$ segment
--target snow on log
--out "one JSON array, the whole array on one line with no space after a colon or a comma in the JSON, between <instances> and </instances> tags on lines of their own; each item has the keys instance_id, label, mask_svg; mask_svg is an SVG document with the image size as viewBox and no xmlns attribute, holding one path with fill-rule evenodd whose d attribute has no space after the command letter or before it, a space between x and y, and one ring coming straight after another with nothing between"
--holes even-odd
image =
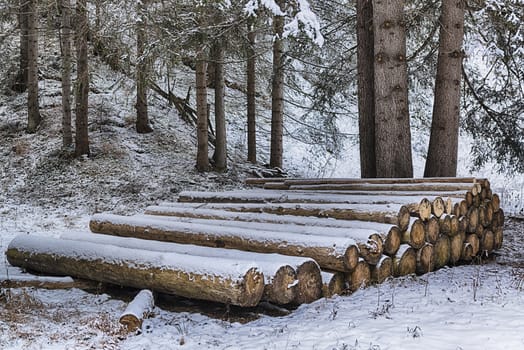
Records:
<instances>
[{"instance_id":1,"label":"snow on log","mask_svg":"<svg viewBox=\"0 0 524 350\"><path fill-rule=\"evenodd\" d=\"M430 183L434 182L445 183L449 182L452 183L478 183L489 189L490 187L489 181L485 178L463 177L435 177L413 178L281 178L268 177L264 178L246 178L245 183L249 185L257 185L264 184L268 182L284 182L290 185L305 184L340 184L363 183Z\"/></svg>"},{"instance_id":2,"label":"snow on log","mask_svg":"<svg viewBox=\"0 0 524 350\"><path fill-rule=\"evenodd\" d=\"M154 307L154 299L153 294L150 290L144 289L139 292L135 297L128 305L125 310L122 314L119 319L120 324L126 327L128 332L134 332L141 329L142 327L143 320L151 315L153 311Z\"/></svg>"},{"instance_id":3,"label":"snow on log","mask_svg":"<svg viewBox=\"0 0 524 350\"><path fill-rule=\"evenodd\" d=\"M435 269L439 269L445 266L449 263L450 257L450 241L448 236L444 234L441 234L438 239L434 246L434 265Z\"/></svg>"},{"instance_id":4,"label":"snow on log","mask_svg":"<svg viewBox=\"0 0 524 350\"><path fill-rule=\"evenodd\" d=\"M330 218L346 220L353 220L368 221L396 225L402 230L406 229L409 223L410 217L410 212L406 206L399 204L362 204L356 205L348 204L318 203L320 204L307 203L231 203L186 203L188 207L225 210L235 212L267 213L271 214Z\"/></svg>"},{"instance_id":5,"label":"snow on log","mask_svg":"<svg viewBox=\"0 0 524 350\"><path fill-rule=\"evenodd\" d=\"M332 184L290 185L289 190L296 190L304 191L309 190L350 190L383 191L426 191L430 192L435 191L445 191L449 192L454 191L470 191L476 196L481 190L480 184L435 182L431 183L393 183L389 184L382 182L380 183L374 183Z\"/></svg>"},{"instance_id":6,"label":"snow on log","mask_svg":"<svg viewBox=\"0 0 524 350\"><path fill-rule=\"evenodd\" d=\"M181 218L161 216L148 216L147 218L151 220L166 220L174 222L181 222L216 226L221 227L230 227L241 228L249 230L266 231L283 232L289 234L299 234L319 236L349 238L353 239L356 243L359 250L359 255L363 258L370 264L376 264L383 252L383 243L382 236L376 229L370 228L360 228L356 227L350 228L326 227L289 224L265 223L225 220L198 219L190 218Z\"/></svg>"},{"instance_id":7,"label":"snow on log","mask_svg":"<svg viewBox=\"0 0 524 350\"><path fill-rule=\"evenodd\" d=\"M264 291L264 277L255 264L223 259L201 257L189 260L187 255L171 253L165 253L125 248L82 241L73 241L30 235L19 235L9 245L6 255L10 264L39 272L56 275L68 275L100 282L109 283L137 288L145 288L190 298L206 300L242 306L255 306L260 300Z\"/></svg>"},{"instance_id":8,"label":"snow on log","mask_svg":"<svg viewBox=\"0 0 524 350\"><path fill-rule=\"evenodd\" d=\"M75 280L70 277L42 276L38 276L27 273L19 275L7 274L0 275L0 288L36 288L53 290L54 289L64 289L79 288L83 289L93 287L92 284L87 281Z\"/></svg>"},{"instance_id":9,"label":"snow on log","mask_svg":"<svg viewBox=\"0 0 524 350\"><path fill-rule=\"evenodd\" d=\"M381 283L389 277L392 276L393 270L393 261L391 257L383 255L378 263L374 266L370 266L371 280L372 283Z\"/></svg>"},{"instance_id":10,"label":"snow on log","mask_svg":"<svg viewBox=\"0 0 524 350\"><path fill-rule=\"evenodd\" d=\"M358 248L356 242L352 239L339 237L298 234L290 234L285 232L253 230L231 227L219 227L211 225L196 224L163 220L151 220L148 216L138 217L129 217L107 214L95 214L90 221L90 227L93 232L112 235L188 244L244 250L262 253L276 253L287 255L313 258L323 268L339 271L348 271L355 267L358 260Z\"/></svg>"},{"instance_id":11,"label":"snow on log","mask_svg":"<svg viewBox=\"0 0 524 350\"><path fill-rule=\"evenodd\" d=\"M422 220L417 218L411 218L410 224L406 230L402 234L401 243L408 244L414 248L417 249L421 248L425 242L425 226Z\"/></svg>"},{"instance_id":12,"label":"snow on log","mask_svg":"<svg viewBox=\"0 0 524 350\"><path fill-rule=\"evenodd\" d=\"M320 269L318 265L313 259L276 254L266 254L220 248L213 248L188 244L181 244L99 234L78 232L70 232L61 236L62 239L97 243L107 245L114 245L127 248L163 252L168 252L188 255L192 257L205 257L257 263L258 269L264 274L265 284L263 299L276 304L286 304L298 301L302 303L309 303L320 298Z\"/></svg>"},{"instance_id":13,"label":"snow on log","mask_svg":"<svg viewBox=\"0 0 524 350\"><path fill-rule=\"evenodd\" d=\"M363 288L370 284L371 280L371 276L370 265L366 263L363 259L360 259L356 267L353 271L346 273L346 279L348 286L349 291L355 291L361 288Z\"/></svg>"},{"instance_id":14,"label":"snow on log","mask_svg":"<svg viewBox=\"0 0 524 350\"><path fill-rule=\"evenodd\" d=\"M329 298L335 295L341 295L345 293L347 289L347 284L344 273L340 272L332 272L322 271L321 273L323 286L322 287L323 295L325 298Z\"/></svg>"},{"instance_id":15,"label":"snow on log","mask_svg":"<svg viewBox=\"0 0 524 350\"><path fill-rule=\"evenodd\" d=\"M433 249L433 245L427 242L423 247L417 250L416 261L416 273L420 275L430 272L434 271Z\"/></svg>"},{"instance_id":16,"label":"snow on log","mask_svg":"<svg viewBox=\"0 0 524 350\"><path fill-rule=\"evenodd\" d=\"M393 257L393 276L397 277L412 274L416 272L416 259L417 257L416 250L407 244L403 244L400 248L395 257Z\"/></svg>"}]
</instances>

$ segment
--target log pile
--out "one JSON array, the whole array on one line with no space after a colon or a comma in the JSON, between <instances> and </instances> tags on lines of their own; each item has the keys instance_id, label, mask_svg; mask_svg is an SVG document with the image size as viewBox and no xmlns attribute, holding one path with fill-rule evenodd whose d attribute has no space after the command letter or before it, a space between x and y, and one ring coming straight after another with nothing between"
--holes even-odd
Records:
<instances>
[{"instance_id":1,"label":"log pile","mask_svg":"<svg viewBox=\"0 0 524 350\"><path fill-rule=\"evenodd\" d=\"M470 178L382 179L248 179L246 183L257 188L249 190L222 192L181 192L177 201L147 207L144 214L132 216L95 214L90 221L91 234L65 233L60 240L28 237L17 237L8 248L7 256L11 264L50 274L60 274L106 282L243 306L253 306L264 300L278 305L309 303L321 297L351 292L371 283L380 283L391 276L427 273L443 267L474 262L487 256L502 246L504 215L498 195L493 193L488 180ZM117 258L111 257L111 251L117 251Z\"/></svg>"}]
</instances>

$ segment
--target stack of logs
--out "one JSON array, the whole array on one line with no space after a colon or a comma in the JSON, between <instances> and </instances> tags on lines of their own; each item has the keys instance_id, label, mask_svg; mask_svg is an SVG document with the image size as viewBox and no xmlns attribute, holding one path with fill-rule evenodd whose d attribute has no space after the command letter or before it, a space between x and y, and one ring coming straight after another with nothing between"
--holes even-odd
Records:
<instances>
[{"instance_id":1,"label":"stack of logs","mask_svg":"<svg viewBox=\"0 0 524 350\"><path fill-rule=\"evenodd\" d=\"M188 297L245 306L253 306L264 300L277 304L295 304L308 303L321 297L351 292L371 283L380 283L390 276L426 273L442 267L474 262L502 246L504 215L498 195L493 194L488 179L462 178L387 179L263 179L247 179L247 184L261 188L224 192L181 192L177 202L148 207L143 215L127 216L95 214L90 221L91 233L68 233L57 239L26 236L18 237L10 244L7 255L11 264L47 273L61 274L175 294Z\"/></svg>"}]
</instances>

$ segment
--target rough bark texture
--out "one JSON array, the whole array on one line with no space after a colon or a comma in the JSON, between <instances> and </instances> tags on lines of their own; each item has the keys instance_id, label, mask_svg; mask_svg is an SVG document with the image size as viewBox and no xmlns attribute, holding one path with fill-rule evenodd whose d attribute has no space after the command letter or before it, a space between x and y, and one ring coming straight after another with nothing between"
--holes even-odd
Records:
<instances>
[{"instance_id":1,"label":"rough bark texture","mask_svg":"<svg viewBox=\"0 0 524 350\"><path fill-rule=\"evenodd\" d=\"M255 54L256 34L254 30L252 21L248 21L248 32L247 36L248 40L247 49L247 66L246 66L247 82L247 131L248 161L252 163L256 163L257 159L256 134L256 73L255 69L256 59Z\"/></svg>"},{"instance_id":2,"label":"rough bark texture","mask_svg":"<svg viewBox=\"0 0 524 350\"><path fill-rule=\"evenodd\" d=\"M456 176L457 166L460 107L460 99L463 51L462 47L464 32L465 1L451 0L443 0L441 8L439 46L432 121L430 140L424 175L429 177L448 176Z\"/></svg>"},{"instance_id":3,"label":"rough bark texture","mask_svg":"<svg viewBox=\"0 0 524 350\"><path fill-rule=\"evenodd\" d=\"M137 92L135 108L136 108L136 131L139 133L148 133L154 131L149 124L148 105L147 98L150 60L146 51L147 41L147 14L146 1L137 1L137 15L139 18L136 23L136 48L137 52L136 75L136 92Z\"/></svg>"},{"instance_id":4,"label":"rough bark texture","mask_svg":"<svg viewBox=\"0 0 524 350\"><path fill-rule=\"evenodd\" d=\"M209 170L208 145L208 126L207 89L206 66L206 55L202 46L197 53L196 68L196 83L197 105L197 156L196 167L199 172L204 172Z\"/></svg>"},{"instance_id":5,"label":"rough bark texture","mask_svg":"<svg viewBox=\"0 0 524 350\"><path fill-rule=\"evenodd\" d=\"M62 275L69 275L92 280L137 288L146 288L165 293L179 295L185 297L218 302L242 306L255 306L259 301L262 295L264 287L264 277L255 267L240 273L232 271L235 275L220 277L206 273L188 272L183 266L177 267L142 265L133 260L137 250L131 249L119 248L121 259L114 259L111 250L102 245L84 242L69 251L64 247L64 243L57 239L30 235L16 237L10 244L6 254L10 264L35 271L51 274ZM151 262L158 261L155 255L150 254ZM239 280L237 276L242 276Z\"/></svg>"},{"instance_id":6,"label":"rough bark texture","mask_svg":"<svg viewBox=\"0 0 524 350\"><path fill-rule=\"evenodd\" d=\"M375 135L374 80L373 62L374 58L373 23L373 8L371 0L357 0L356 4L357 8L357 54L358 76L358 102L359 124L360 148L360 156L361 178L376 178Z\"/></svg>"},{"instance_id":7,"label":"rough bark texture","mask_svg":"<svg viewBox=\"0 0 524 350\"><path fill-rule=\"evenodd\" d=\"M90 155L88 131L88 102L89 84L88 61L88 49L87 45L88 35L88 25L87 0L78 0L76 6L76 19L77 23L75 37L75 42L77 53L77 78L75 95L76 117L75 152L75 156Z\"/></svg>"},{"instance_id":8,"label":"rough bark texture","mask_svg":"<svg viewBox=\"0 0 524 350\"><path fill-rule=\"evenodd\" d=\"M28 116L27 133L35 133L41 121L41 117L39 112L38 83L38 2L35 0L28 0L27 3L27 53L28 57L27 64L27 85L28 95L27 100Z\"/></svg>"},{"instance_id":9,"label":"rough bark texture","mask_svg":"<svg viewBox=\"0 0 524 350\"><path fill-rule=\"evenodd\" d=\"M409 177L413 176L408 98L405 25L403 20L404 6L404 0L373 0L374 67L375 109L375 141L377 177Z\"/></svg>"},{"instance_id":10,"label":"rough bark texture","mask_svg":"<svg viewBox=\"0 0 524 350\"><path fill-rule=\"evenodd\" d=\"M222 43L216 42L213 48L214 72L214 83L215 91L214 89L215 115L215 131L216 135L215 144L215 150L213 156L214 168L219 171L225 171L227 168L227 149L226 126L224 102L225 81L224 74L224 53Z\"/></svg>"},{"instance_id":11,"label":"rough bark texture","mask_svg":"<svg viewBox=\"0 0 524 350\"><path fill-rule=\"evenodd\" d=\"M20 32L20 48L19 69L14 83L12 87L15 91L19 92L23 92L27 90L28 72L28 37L29 39L28 30L28 20L29 6L30 2L26 0L19 0L19 12L18 17Z\"/></svg>"},{"instance_id":12,"label":"rough bark texture","mask_svg":"<svg viewBox=\"0 0 524 350\"><path fill-rule=\"evenodd\" d=\"M284 41L283 36L284 20L284 16L275 16L273 20L274 31L275 37L273 43L273 52L272 91L272 106L271 131L270 167L275 167L282 168L283 142L283 119L284 97ZM285 5L285 0L277 0L276 3L282 10Z\"/></svg>"},{"instance_id":13,"label":"rough bark texture","mask_svg":"<svg viewBox=\"0 0 524 350\"><path fill-rule=\"evenodd\" d=\"M71 37L72 39L71 12L71 4L70 0L60 0L61 22L61 37L60 35L62 54L62 135L63 147L68 149L72 144L72 128L71 105L71 80L72 58Z\"/></svg>"}]
</instances>

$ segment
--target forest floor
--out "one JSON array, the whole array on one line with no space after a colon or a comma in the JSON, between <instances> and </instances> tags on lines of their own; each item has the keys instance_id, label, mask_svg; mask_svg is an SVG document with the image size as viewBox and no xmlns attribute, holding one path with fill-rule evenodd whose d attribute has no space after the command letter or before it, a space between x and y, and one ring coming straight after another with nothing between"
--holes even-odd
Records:
<instances>
[{"instance_id":1,"label":"forest floor","mask_svg":"<svg viewBox=\"0 0 524 350\"><path fill-rule=\"evenodd\" d=\"M142 334L125 334L119 326L118 319L133 291L102 288L89 291L0 288L0 349L296 349L348 350L355 349L524 349L524 316L522 312L524 301L524 221L507 220L503 247L493 259L474 265L445 268L430 274L391 279L382 284L360 290L349 296L340 296L301 306L286 316L269 315L258 309L227 309L222 305L196 302L172 297L161 297L152 318L145 320ZM252 168L242 160L244 154L233 147L229 160L231 170L226 173L197 173L194 169L195 130L181 122L173 108L152 96L151 113L155 133L138 136L133 129L133 109L129 97L132 87L117 89L112 82L126 83L108 71L93 73L94 92L90 98L90 120L91 156L79 159L71 157L70 151L60 150L60 82L43 80L41 100L43 124L36 135L25 134L25 101L23 95L0 95L0 253L0 276L23 275L21 270L9 266L3 254L10 241L18 234L37 234L56 237L67 230L88 231L89 216L98 212L133 214L140 212L147 206L163 201L173 201L181 190L213 190L241 188ZM491 182L507 193L502 199L506 209L518 212L523 208L523 179L499 176ZM356 176L348 162L346 176ZM239 137L230 144L242 144Z\"/></svg>"}]
</instances>

